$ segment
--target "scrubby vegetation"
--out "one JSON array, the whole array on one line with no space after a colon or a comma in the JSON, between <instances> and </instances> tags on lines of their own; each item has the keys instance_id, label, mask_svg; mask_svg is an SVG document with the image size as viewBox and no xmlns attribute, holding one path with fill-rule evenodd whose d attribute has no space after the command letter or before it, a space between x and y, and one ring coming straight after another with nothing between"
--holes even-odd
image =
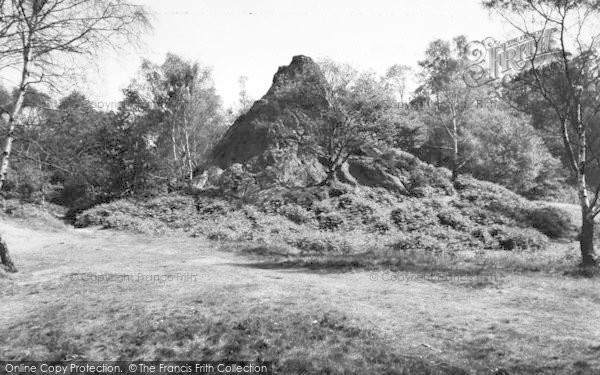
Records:
<instances>
[{"instance_id":1,"label":"scrubby vegetation","mask_svg":"<svg viewBox=\"0 0 600 375\"><path fill-rule=\"evenodd\" d=\"M543 251L552 239L573 237L575 233L569 215L558 209L530 202L503 187L462 176L456 183L456 193L445 196L433 194L420 198L409 195L392 194L384 190L341 185L332 187L316 187L289 189L277 188L263 192L252 202L205 193L190 195L173 194L160 196L147 200L121 200L97 206L80 214L75 224L80 227L91 226L129 230L158 235L173 231L179 231L191 236L202 236L212 240L241 242L257 248L276 248L278 253L291 256L319 256L369 254L375 257L389 257L390 253L420 252L438 256L470 251ZM373 265L369 260L362 265Z\"/></svg>"}]
</instances>

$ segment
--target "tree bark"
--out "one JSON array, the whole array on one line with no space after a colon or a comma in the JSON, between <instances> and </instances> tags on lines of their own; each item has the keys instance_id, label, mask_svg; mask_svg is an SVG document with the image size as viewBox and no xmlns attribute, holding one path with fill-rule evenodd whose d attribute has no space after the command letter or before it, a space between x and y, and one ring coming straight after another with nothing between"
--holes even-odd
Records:
<instances>
[{"instance_id":1,"label":"tree bark","mask_svg":"<svg viewBox=\"0 0 600 375\"><path fill-rule=\"evenodd\" d=\"M176 163L178 159L177 156L176 142L175 129L175 125L174 123L172 124L171 135L172 148L173 158Z\"/></svg>"},{"instance_id":2,"label":"tree bark","mask_svg":"<svg viewBox=\"0 0 600 375\"><path fill-rule=\"evenodd\" d=\"M189 183L192 184L193 177L193 165L190 148L189 137L188 131L187 128L184 130L186 146L186 151L187 163L188 171Z\"/></svg>"},{"instance_id":3,"label":"tree bark","mask_svg":"<svg viewBox=\"0 0 600 375\"><path fill-rule=\"evenodd\" d=\"M8 272L16 273L17 272L17 268L15 267L13 262L9 254L8 247L5 242L0 236L0 262Z\"/></svg>"},{"instance_id":4,"label":"tree bark","mask_svg":"<svg viewBox=\"0 0 600 375\"><path fill-rule=\"evenodd\" d=\"M584 209L583 216L583 222L581 235L580 240L580 248L582 259L582 266L596 266L597 264L596 256L594 246L594 224L595 226L593 215L592 215Z\"/></svg>"},{"instance_id":5,"label":"tree bark","mask_svg":"<svg viewBox=\"0 0 600 375\"><path fill-rule=\"evenodd\" d=\"M458 131L457 120L453 113L453 120L452 118L453 128L453 160L452 181L454 182L458 178L459 160L458 134Z\"/></svg>"},{"instance_id":6,"label":"tree bark","mask_svg":"<svg viewBox=\"0 0 600 375\"><path fill-rule=\"evenodd\" d=\"M594 266L597 264L594 246L594 222L593 207L590 207L586 174L587 155L586 151L587 145L586 129L583 125L581 113L581 104L578 97L577 112L577 116L576 120L577 124L579 146L578 159L578 185L580 204L582 212L582 228L580 240L580 247L582 258L582 266Z\"/></svg>"},{"instance_id":7,"label":"tree bark","mask_svg":"<svg viewBox=\"0 0 600 375\"><path fill-rule=\"evenodd\" d=\"M21 111L25 97L28 84L26 83L29 76L29 67L32 57L32 51L30 47L27 47L23 53L24 57L21 79L17 99L13 108L9 115L8 126L8 132L6 137L4 149L2 155L2 159L0 163L0 190L1 190L6 180L9 166L9 159L11 154L15 128L17 119Z\"/></svg>"}]
</instances>

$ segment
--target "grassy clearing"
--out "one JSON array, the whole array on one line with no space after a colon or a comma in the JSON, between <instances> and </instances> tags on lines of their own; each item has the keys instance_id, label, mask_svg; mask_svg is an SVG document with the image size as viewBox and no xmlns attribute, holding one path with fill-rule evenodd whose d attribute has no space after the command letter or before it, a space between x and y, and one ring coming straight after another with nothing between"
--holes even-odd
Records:
<instances>
[{"instance_id":1,"label":"grassy clearing","mask_svg":"<svg viewBox=\"0 0 600 375\"><path fill-rule=\"evenodd\" d=\"M363 328L340 312L311 309L282 309L274 306L260 307L251 303L241 303L222 290L218 290L220 297L212 293L198 294L191 302L178 301L177 307L167 303L150 309L146 306L125 301L109 301L106 305L94 300L92 309L55 303L44 307L34 315L4 331L2 337L12 336L10 342L0 341L1 346L8 349L3 352L3 358L10 360L84 360L98 356L99 349L104 350L101 358L111 357L116 360L198 360L231 361L248 360L273 362L277 374L335 374L376 373L399 374L466 374L466 372L446 364L435 364L416 358L400 355L384 340L371 330ZM90 320L102 321L104 328L100 330L95 324L85 324ZM16 337L11 334L21 331Z\"/></svg>"},{"instance_id":2,"label":"grassy clearing","mask_svg":"<svg viewBox=\"0 0 600 375\"><path fill-rule=\"evenodd\" d=\"M336 267L316 268L281 265L269 267L268 256L239 257L236 253L215 251L214 243L198 238L164 236L153 238L109 231L74 230L46 232L2 224L21 272L0 280L0 357L11 359L87 359L91 360L142 359L201 359L274 360L281 374L406 373L463 373L461 369L488 374L504 369L511 374L593 374L599 370L600 330L590 322L599 319L600 296L596 279L573 278L541 272L506 273L494 279L485 276L458 279L434 280L418 277L427 274L419 263L410 268L339 271ZM131 274L199 274L198 282L92 282L89 275ZM453 271L431 264L431 269L450 277Z\"/></svg>"}]
</instances>

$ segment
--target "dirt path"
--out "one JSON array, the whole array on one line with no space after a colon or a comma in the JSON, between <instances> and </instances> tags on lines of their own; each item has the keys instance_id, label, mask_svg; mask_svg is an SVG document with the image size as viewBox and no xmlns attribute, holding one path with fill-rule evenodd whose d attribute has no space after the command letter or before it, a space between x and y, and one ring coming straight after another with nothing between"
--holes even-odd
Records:
<instances>
[{"instance_id":1,"label":"dirt path","mask_svg":"<svg viewBox=\"0 0 600 375\"><path fill-rule=\"evenodd\" d=\"M404 353L443 360L467 368L492 360L500 363L520 361L525 365L534 357L543 359L550 368L578 361L600 368L600 293L597 281L567 279L539 275L506 277L490 287L477 287L470 281L433 282L424 280L405 280L419 275L360 272L342 273L315 272L296 269L267 269L253 266L254 261L229 253L217 251L215 243L189 238L153 238L109 231L67 228L57 231L34 230L17 223L1 221L0 231L7 242L20 273L0 281L0 327L28 327L23 317L34 316L41 306L55 306L56 302L82 304L104 304L107 300L125 300L148 307L168 301L183 305L191 304L199 294L211 290L241 299L290 308L306 305L325 310L334 309L347 313L360 324L376 329ZM173 279L162 282L149 279L154 277ZM108 296L99 299L100 290L107 290ZM127 282L114 280L129 274ZM99 279L113 277L112 282ZM104 349L98 348L100 358Z\"/></svg>"}]
</instances>

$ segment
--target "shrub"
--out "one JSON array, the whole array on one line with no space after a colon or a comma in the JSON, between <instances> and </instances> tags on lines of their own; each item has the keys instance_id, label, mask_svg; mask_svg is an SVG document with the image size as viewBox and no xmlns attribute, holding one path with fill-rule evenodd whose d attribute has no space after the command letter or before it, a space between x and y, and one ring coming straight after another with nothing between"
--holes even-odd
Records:
<instances>
[{"instance_id":1,"label":"shrub","mask_svg":"<svg viewBox=\"0 0 600 375\"><path fill-rule=\"evenodd\" d=\"M333 236L325 234L312 234L314 235L304 236L292 241L291 245L301 250L308 252L313 252L321 254L330 253L345 254L350 253L353 249L349 242L338 236Z\"/></svg>"},{"instance_id":2,"label":"shrub","mask_svg":"<svg viewBox=\"0 0 600 375\"><path fill-rule=\"evenodd\" d=\"M296 204L289 204L283 206L279 209L279 213L291 221L297 224L303 224L308 222L314 219L313 214L302 207Z\"/></svg>"},{"instance_id":3,"label":"shrub","mask_svg":"<svg viewBox=\"0 0 600 375\"><path fill-rule=\"evenodd\" d=\"M470 226L469 221L456 209L447 208L440 211L437 215L439 222L443 225L448 226L457 230L463 231Z\"/></svg>"},{"instance_id":4,"label":"shrub","mask_svg":"<svg viewBox=\"0 0 600 375\"><path fill-rule=\"evenodd\" d=\"M471 235L482 242L485 246L492 247L497 245L496 241L490 233L487 227L480 227L475 228L471 231Z\"/></svg>"},{"instance_id":5,"label":"shrub","mask_svg":"<svg viewBox=\"0 0 600 375\"><path fill-rule=\"evenodd\" d=\"M204 214L211 215L220 216L224 215L228 212L228 208L224 203L220 202L216 202L208 205L204 207L201 207L200 212Z\"/></svg>"},{"instance_id":6,"label":"shrub","mask_svg":"<svg viewBox=\"0 0 600 375\"><path fill-rule=\"evenodd\" d=\"M146 218L133 217L129 215L121 213L114 213L103 220L102 224L104 229L111 229L128 230L139 233L146 234L161 234L165 232L166 226L159 221Z\"/></svg>"},{"instance_id":7,"label":"shrub","mask_svg":"<svg viewBox=\"0 0 600 375\"><path fill-rule=\"evenodd\" d=\"M390 231L391 229L390 225L386 222L378 218L371 224L371 225L369 229L370 232L375 233L384 234Z\"/></svg>"},{"instance_id":8,"label":"shrub","mask_svg":"<svg viewBox=\"0 0 600 375\"><path fill-rule=\"evenodd\" d=\"M354 202L351 196L347 195L343 195L339 197L338 203L338 207L341 209L348 209L352 206Z\"/></svg>"},{"instance_id":9,"label":"shrub","mask_svg":"<svg viewBox=\"0 0 600 375\"><path fill-rule=\"evenodd\" d=\"M489 231L490 235L497 241L499 248L510 251L515 250L538 250L543 249L548 245L548 241L547 237L536 230L528 228L514 228L503 226L494 226Z\"/></svg>"},{"instance_id":10,"label":"shrub","mask_svg":"<svg viewBox=\"0 0 600 375\"><path fill-rule=\"evenodd\" d=\"M287 191L283 196L285 202L289 203L293 203L301 206L306 209L308 209L316 202L324 200L328 198L327 192L324 188L320 187L314 187L316 188L300 189L296 189Z\"/></svg>"},{"instance_id":11,"label":"shrub","mask_svg":"<svg viewBox=\"0 0 600 375\"><path fill-rule=\"evenodd\" d=\"M375 209L369 205L357 202L350 208L349 212L354 216L360 218L362 223L365 224L372 222L374 220L373 216Z\"/></svg>"},{"instance_id":12,"label":"shrub","mask_svg":"<svg viewBox=\"0 0 600 375\"><path fill-rule=\"evenodd\" d=\"M402 233L397 242L392 245L393 250L399 250L404 251L415 250L438 253L443 252L447 249L447 245L438 239L427 234L414 232L416 233Z\"/></svg>"},{"instance_id":13,"label":"shrub","mask_svg":"<svg viewBox=\"0 0 600 375\"><path fill-rule=\"evenodd\" d=\"M338 203L338 208L344 210L344 214L348 217L349 220L356 223L367 224L372 223L375 219L373 215L376 209L371 206L371 204L364 199L360 197L347 195L344 195L339 198Z\"/></svg>"},{"instance_id":14,"label":"shrub","mask_svg":"<svg viewBox=\"0 0 600 375\"><path fill-rule=\"evenodd\" d=\"M330 213L334 211L334 209L332 206L330 201L322 201L314 203L311 209L314 213L316 215L326 214Z\"/></svg>"},{"instance_id":15,"label":"shrub","mask_svg":"<svg viewBox=\"0 0 600 375\"><path fill-rule=\"evenodd\" d=\"M188 196L174 195L164 195L152 199L145 205L148 209L153 210L176 210L178 211L191 209L194 205L194 199Z\"/></svg>"},{"instance_id":16,"label":"shrub","mask_svg":"<svg viewBox=\"0 0 600 375\"><path fill-rule=\"evenodd\" d=\"M320 229L333 231L336 230L341 229L345 222L343 217L339 214L335 212L331 212L329 213L325 213L318 216L319 224Z\"/></svg>"},{"instance_id":17,"label":"shrub","mask_svg":"<svg viewBox=\"0 0 600 375\"><path fill-rule=\"evenodd\" d=\"M348 191L348 190L344 188L340 187L333 187L329 189L329 197L332 198L339 197L349 192Z\"/></svg>"},{"instance_id":18,"label":"shrub","mask_svg":"<svg viewBox=\"0 0 600 375\"><path fill-rule=\"evenodd\" d=\"M208 233L206 237L210 240L217 241L221 241L230 240L232 235L228 232L220 230L216 230Z\"/></svg>"},{"instance_id":19,"label":"shrub","mask_svg":"<svg viewBox=\"0 0 600 375\"><path fill-rule=\"evenodd\" d=\"M404 202L399 207L391 212L391 220L401 231L416 231L439 223L437 217L435 210L430 206L426 205L423 202L416 200Z\"/></svg>"},{"instance_id":20,"label":"shrub","mask_svg":"<svg viewBox=\"0 0 600 375\"><path fill-rule=\"evenodd\" d=\"M574 226L570 215L562 209L548 206L543 206L545 207L531 209L528 214L528 218L532 226L551 238L563 238L573 234L574 232Z\"/></svg>"}]
</instances>

